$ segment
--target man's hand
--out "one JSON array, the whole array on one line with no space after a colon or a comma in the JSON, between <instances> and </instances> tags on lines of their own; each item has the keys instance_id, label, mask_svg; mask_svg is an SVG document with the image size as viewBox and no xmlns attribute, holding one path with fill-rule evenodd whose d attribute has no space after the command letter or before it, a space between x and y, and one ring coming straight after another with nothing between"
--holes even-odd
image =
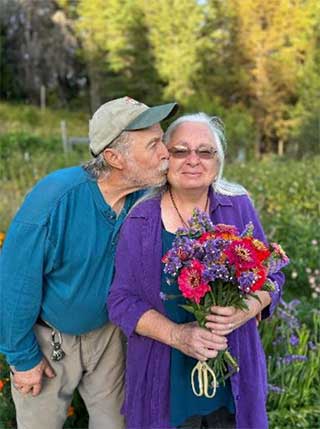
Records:
<instances>
[{"instance_id":1,"label":"man's hand","mask_svg":"<svg viewBox=\"0 0 320 429\"><path fill-rule=\"evenodd\" d=\"M193 322L174 326L171 332L171 346L181 351L181 352L198 360L205 361L209 358L213 358L217 356L219 350L225 350L227 347L227 339L223 336L215 334L206 329L199 327L197 322Z\"/></svg>"},{"instance_id":2,"label":"man's hand","mask_svg":"<svg viewBox=\"0 0 320 429\"><path fill-rule=\"evenodd\" d=\"M42 382L43 374L49 378L54 378L55 374L52 368L49 364L45 358L43 358L38 365L31 369L27 371L14 371L13 376L13 384L17 390L24 394L31 393L33 397L39 395L42 387Z\"/></svg>"}]
</instances>

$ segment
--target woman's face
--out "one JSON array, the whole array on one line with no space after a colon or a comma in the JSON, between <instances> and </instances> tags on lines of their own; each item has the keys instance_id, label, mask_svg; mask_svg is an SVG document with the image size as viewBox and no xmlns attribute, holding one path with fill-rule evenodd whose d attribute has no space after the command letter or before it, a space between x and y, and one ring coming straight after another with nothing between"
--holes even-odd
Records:
<instances>
[{"instance_id":1,"label":"woman's face","mask_svg":"<svg viewBox=\"0 0 320 429\"><path fill-rule=\"evenodd\" d=\"M168 181L172 187L177 189L186 190L207 188L211 185L218 173L218 160L216 150L216 145L212 134L205 123L186 122L176 128L172 135L167 147L170 155L169 160Z\"/></svg>"}]
</instances>

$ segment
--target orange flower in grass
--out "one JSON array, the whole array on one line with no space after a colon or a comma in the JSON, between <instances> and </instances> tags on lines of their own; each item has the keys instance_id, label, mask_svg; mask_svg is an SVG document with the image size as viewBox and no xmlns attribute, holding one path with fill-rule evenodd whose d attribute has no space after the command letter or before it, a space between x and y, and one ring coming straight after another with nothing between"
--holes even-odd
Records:
<instances>
[{"instance_id":1,"label":"orange flower in grass","mask_svg":"<svg viewBox=\"0 0 320 429\"><path fill-rule=\"evenodd\" d=\"M67 417L71 417L75 414L75 410L73 406L69 406L68 409L67 413Z\"/></svg>"},{"instance_id":2,"label":"orange flower in grass","mask_svg":"<svg viewBox=\"0 0 320 429\"><path fill-rule=\"evenodd\" d=\"M5 233L1 232L0 233L0 248L1 248L4 242L5 237Z\"/></svg>"},{"instance_id":3,"label":"orange flower in grass","mask_svg":"<svg viewBox=\"0 0 320 429\"><path fill-rule=\"evenodd\" d=\"M0 379L0 393L2 391L4 387L6 382Z\"/></svg>"}]
</instances>

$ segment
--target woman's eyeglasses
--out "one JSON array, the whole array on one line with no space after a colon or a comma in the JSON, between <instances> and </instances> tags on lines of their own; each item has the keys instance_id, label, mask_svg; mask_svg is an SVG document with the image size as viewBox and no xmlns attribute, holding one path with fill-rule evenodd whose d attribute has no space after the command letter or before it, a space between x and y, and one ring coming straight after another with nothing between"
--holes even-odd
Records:
<instances>
[{"instance_id":1,"label":"woman's eyeglasses","mask_svg":"<svg viewBox=\"0 0 320 429\"><path fill-rule=\"evenodd\" d=\"M168 148L169 153L175 158L180 159L184 159L190 156L193 151L200 159L202 159L209 160L214 158L217 152L217 151L212 148L208 148L202 147L195 149L191 149L187 147L173 147L169 149Z\"/></svg>"}]
</instances>

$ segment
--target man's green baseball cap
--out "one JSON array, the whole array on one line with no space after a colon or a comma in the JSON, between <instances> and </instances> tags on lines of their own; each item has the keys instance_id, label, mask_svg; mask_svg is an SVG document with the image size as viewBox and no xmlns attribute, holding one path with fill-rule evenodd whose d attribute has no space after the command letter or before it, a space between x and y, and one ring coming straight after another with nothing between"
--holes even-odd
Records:
<instances>
[{"instance_id":1,"label":"man's green baseball cap","mask_svg":"<svg viewBox=\"0 0 320 429\"><path fill-rule=\"evenodd\" d=\"M132 131L144 129L161 122L161 121L174 115L178 109L178 104L174 102L162 105L150 107L129 97L122 97L108 102L99 107L93 116L89 123L89 131L90 149L92 154L96 156L106 148L124 131Z\"/></svg>"}]
</instances>

